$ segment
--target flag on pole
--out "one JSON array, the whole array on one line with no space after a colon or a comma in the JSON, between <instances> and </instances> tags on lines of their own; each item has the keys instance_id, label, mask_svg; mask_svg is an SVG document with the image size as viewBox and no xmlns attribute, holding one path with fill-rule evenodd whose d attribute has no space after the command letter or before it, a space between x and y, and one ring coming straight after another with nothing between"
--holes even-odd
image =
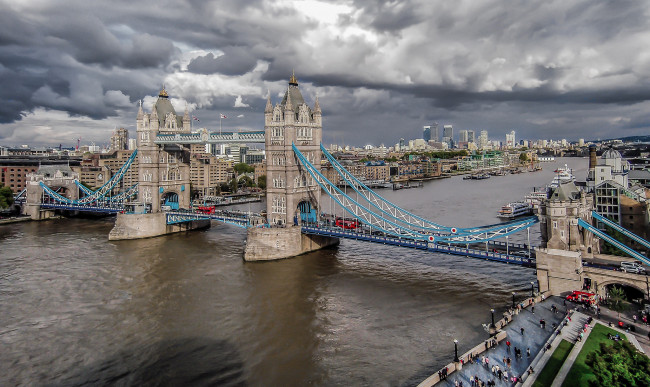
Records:
<instances>
[{"instance_id":1,"label":"flag on pole","mask_svg":"<svg viewBox=\"0 0 650 387\"><path fill-rule=\"evenodd\" d=\"M222 114L220 114L220 118L222 119L226 119L227 118L226 115Z\"/></svg>"},{"instance_id":2,"label":"flag on pole","mask_svg":"<svg viewBox=\"0 0 650 387\"><path fill-rule=\"evenodd\" d=\"M195 120L199 122L201 121L195 116L193 116L193 120Z\"/></svg>"}]
</instances>

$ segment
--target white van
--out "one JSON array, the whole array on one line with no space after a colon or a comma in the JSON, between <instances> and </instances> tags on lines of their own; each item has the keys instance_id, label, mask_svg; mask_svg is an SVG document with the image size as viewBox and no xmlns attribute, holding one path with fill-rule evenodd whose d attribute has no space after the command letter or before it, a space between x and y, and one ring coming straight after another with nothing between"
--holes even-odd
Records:
<instances>
[{"instance_id":1,"label":"white van","mask_svg":"<svg viewBox=\"0 0 650 387\"><path fill-rule=\"evenodd\" d=\"M621 270L625 272L641 274L645 274L645 270L642 265L637 262L621 262L620 266Z\"/></svg>"}]
</instances>

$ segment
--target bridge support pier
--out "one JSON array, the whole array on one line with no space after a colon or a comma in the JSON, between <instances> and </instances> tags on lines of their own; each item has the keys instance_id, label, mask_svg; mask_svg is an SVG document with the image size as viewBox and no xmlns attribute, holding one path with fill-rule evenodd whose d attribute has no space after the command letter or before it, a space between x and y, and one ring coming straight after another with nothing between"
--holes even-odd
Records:
<instances>
[{"instance_id":1,"label":"bridge support pier","mask_svg":"<svg viewBox=\"0 0 650 387\"><path fill-rule=\"evenodd\" d=\"M582 289L583 277L582 275L583 269L581 252L547 248L539 248L536 252L537 274L540 293L550 292L555 295L559 295L563 293Z\"/></svg>"},{"instance_id":2,"label":"bridge support pier","mask_svg":"<svg viewBox=\"0 0 650 387\"><path fill-rule=\"evenodd\" d=\"M289 227L285 228L275 227L270 228L249 228L247 234L246 248L244 254L244 260L249 261L255 261L274 260L292 257L331 246L338 245L340 239L325 236L301 234L301 227Z\"/></svg>"},{"instance_id":3,"label":"bridge support pier","mask_svg":"<svg viewBox=\"0 0 650 387\"><path fill-rule=\"evenodd\" d=\"M137 214L118 214L116 219L114 228L109 232L109 240L122 240L147 238L165 235L173 233L205 228L210 227L210 219L202 219L170 225L166 224L166 214L162 212L157 213Z\"/></svg>"}]
</instances>

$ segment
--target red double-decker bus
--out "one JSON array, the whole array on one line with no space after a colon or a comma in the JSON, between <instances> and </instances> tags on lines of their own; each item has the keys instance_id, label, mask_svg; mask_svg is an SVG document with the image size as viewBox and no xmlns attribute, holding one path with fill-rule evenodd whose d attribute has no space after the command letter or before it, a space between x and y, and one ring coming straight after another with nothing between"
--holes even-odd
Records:
<instances>
[{"instance_id":1,"label":"red double-decker bus","mask_svg":"<svg viewBox=\"0 0 650 387\"><path fill-rule=\"evenodd\" d=\"M197 208L197 212L204 214L214 214L216 209L216 207L214 206L198 206Z\"/></svg>"},{"instance_id":2,"label":"red double-decker bus","mask_svg":"<svg viewBox=\"0 0 650 387\"><path fill-rule=\"evenodd\" d=\"M347 219L337 218L335 222L335 225L344 229L356 229L360 227L360 222L356 219Z\"/></svg>"}]
</instances>

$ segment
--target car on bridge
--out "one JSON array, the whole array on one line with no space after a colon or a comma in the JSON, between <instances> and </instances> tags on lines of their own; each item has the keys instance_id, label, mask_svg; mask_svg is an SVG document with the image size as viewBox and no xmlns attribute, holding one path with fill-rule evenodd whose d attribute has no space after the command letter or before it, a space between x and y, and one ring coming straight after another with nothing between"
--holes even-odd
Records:
<instances>
[{"instance_id":1,"label":"car on bridge","mask_svg":"<svg viewBox=\"0 0 650 387\"><path fill-rule=\"evenodd\" d=\"M621 262L620 265L620 269L626 273L645 274L645 269L637 262Z\"/></svg>"}]
</instances>

